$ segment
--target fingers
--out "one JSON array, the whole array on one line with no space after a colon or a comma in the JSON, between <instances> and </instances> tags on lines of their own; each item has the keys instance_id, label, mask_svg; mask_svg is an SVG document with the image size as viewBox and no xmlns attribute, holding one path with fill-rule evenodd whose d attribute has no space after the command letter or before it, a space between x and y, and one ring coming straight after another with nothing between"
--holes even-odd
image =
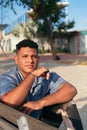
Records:
<instances>
[{"instance_id":1,"label":"fingers","mask_svg":"<svg viewBox=\"0 0 87 130\"><path fill-rule=\"evenodd\" d=\"M50 72L48 71L46 75L46 76L47 81L50 77Z\"/></svg>"},{"instance_id":2,"label":"fingers","mask_svg":"<svg viewBox=\"0 0 87 130\"><path fill-rule=\"evenodd\" d=\"M24 112L24 113L29 115L33 110L34 109L28 108L26 107L23 112Z\"/></svg>"},{"instance_id":3,"label":"fingers","mask_svg":"<svg viewBox=\"0 0 87 130\"><path fill-rule=\"evenodd\" d=\"M48 69L46 70L48 71L44 72L44 77L45 75L46 79L49 79L50 75L50 73Z\"/></svg>"},{"instance_id":4,"label":"fingers","mask_svg":"<svg viewBox=\"0 0 87 130\"><path fill-rule=\"evenodd\" d=\"M36 76L37 77L46 77L44 78L49 79L50 75L50 73L48 69L44 67L40 67L35 70L31 72L33 73L32 74Z\"/></svg>"},{"instance_id":5,"label":"fingers","mask_svg":"<svg viewBox=\"0 0 87 130\"><path fill-rule=\"evenodd\" d=\"M24 113L29 115L32 111L35 111L33 109L26 107L22 107L18 109L23 112L24 112Z\"/></svg>"}]
</instances>

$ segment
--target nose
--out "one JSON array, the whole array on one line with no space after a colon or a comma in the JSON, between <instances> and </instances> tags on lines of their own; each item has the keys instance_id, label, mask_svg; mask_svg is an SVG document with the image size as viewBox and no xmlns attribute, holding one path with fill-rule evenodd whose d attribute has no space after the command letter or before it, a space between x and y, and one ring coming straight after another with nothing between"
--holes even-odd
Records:
<instances>
[{"instance_id":1,"label":"nose","mask_svg":"<svg viewBox=\"0 0 87 130\"><path fill-rule=\"evenodd\" d=\"M33 62L33 57L31 56L28 57L28 62Z\"/></svg>"}]
</instances>

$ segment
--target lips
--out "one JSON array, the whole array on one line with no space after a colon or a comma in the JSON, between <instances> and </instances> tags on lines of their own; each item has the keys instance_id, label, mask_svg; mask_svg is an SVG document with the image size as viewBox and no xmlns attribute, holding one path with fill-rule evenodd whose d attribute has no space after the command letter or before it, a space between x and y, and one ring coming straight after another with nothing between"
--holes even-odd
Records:
<instances>
[{"instance_id":1,"label":"lips","mask_svg":"<svg viewBox=\"0 0 87 130\"><path fill-rule=\"evenodd\" d=\"M33 69L34 67L34 65L25 65L25 67L29 69Z\"/></svg>"}]
</instances>

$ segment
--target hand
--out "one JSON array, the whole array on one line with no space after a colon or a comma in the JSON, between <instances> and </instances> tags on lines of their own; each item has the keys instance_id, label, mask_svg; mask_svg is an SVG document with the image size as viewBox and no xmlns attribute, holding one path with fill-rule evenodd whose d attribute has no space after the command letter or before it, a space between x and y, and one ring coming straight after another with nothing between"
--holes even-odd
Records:
<instances>
[{"instance_id":1,"label":"hand","mask_svg":"<svg viewBox=\"0 0 87 130\"><path fill-rule=\"evenodd\" d=\"M49 79L50 75L50 73L48 69L44 67L40 67L38 68L31 73L37 77L46 77L44 78Z\"/></svg>"},{"instance_id":2,"label":"hand","mask_svg":"<svg viewBox=\"0 0 87 130\"><path fill-rule=\"evenodd\" d=\"M41 103L38 101L30 101L26 103L20 108L18 109L26 114L30 114L32 111L36 110L39 110L43 108L42 103Z\"/></svg>"}]
</instances>

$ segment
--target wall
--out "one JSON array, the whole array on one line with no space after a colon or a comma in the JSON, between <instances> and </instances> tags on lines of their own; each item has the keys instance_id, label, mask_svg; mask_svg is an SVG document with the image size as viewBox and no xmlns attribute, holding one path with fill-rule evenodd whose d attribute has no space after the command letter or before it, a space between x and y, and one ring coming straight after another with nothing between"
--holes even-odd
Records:
<instances>
[{"instance_id":1,"label":"wall","mask_svg":"<svg viewBox=\"0 0 87 130\"><path fill-rule=\"evenodd\" d=\"M85 54L87 54L87 34L85 37Z\"/></svg>"},{"instance_id":2,"label":"wall","mask_svg":"<svg viewBox=\"0 0 87 130\"><path fill-rule=\"evenodd\" d=\"M87 54L87 31L80 31L78 32L74 32L74 36L72 37L70 45L70 49L72 54Z\"/></svg>"},{"instance_id":3,"label":"wall","mask_svg":"<svg viewBox=\"0 0 87 130\"><path fill-rule=\"evenodd\" d=\"M85 49L81 52L84 54L87 54L87 31L82 31L81 34L81 45L84 45L82 46L84 47L81 46L81 50L83 47Z\"/></svg>"},{"instance_id":4,"label":"wall","mask_svg":"<svg viewBox=\"0 0 87 130\"><path fill-rule=\"evenodd\" d=\"M77 36L73 36L75 37L72 37L70 44L70 49L72 54L77 54L78 53L77 46L78 48Z\"/></svg>"}]
</instances>

